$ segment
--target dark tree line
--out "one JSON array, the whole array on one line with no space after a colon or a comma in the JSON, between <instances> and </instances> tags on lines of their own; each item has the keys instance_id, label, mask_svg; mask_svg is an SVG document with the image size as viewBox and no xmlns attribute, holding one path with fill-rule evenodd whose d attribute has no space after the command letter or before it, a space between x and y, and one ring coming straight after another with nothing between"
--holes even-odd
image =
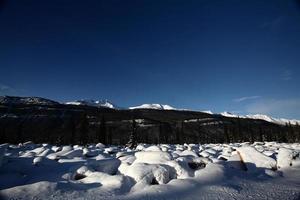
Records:
<instances>
[{"instance_id":1,"label":"dark tree line","mask_svg":"<svg viewBox=\"0 0 300 200\"><path fill-rule=\"evenodd\" d=\"M83 145L91 143L116 144L126 145L133 149L139 142L146 143L219 143L242 142L267 141L290 142L300 142L300 128L299 124L293 125L292 124L278 125L265 122L241 119L227 119L207 121L204 122L200 120L189 122L184 120L172 121L160 121L146 120L141 125L136 119L126 120L107 121L104 115L92 116L85 112L78 114L68 113L61 117L54 116L40 117L33 116L16 118L10 118L6 120L0 120L0 143L19 143L31 140L37 143L68 144L79 144Z\"/></svg>"}]
</instances>

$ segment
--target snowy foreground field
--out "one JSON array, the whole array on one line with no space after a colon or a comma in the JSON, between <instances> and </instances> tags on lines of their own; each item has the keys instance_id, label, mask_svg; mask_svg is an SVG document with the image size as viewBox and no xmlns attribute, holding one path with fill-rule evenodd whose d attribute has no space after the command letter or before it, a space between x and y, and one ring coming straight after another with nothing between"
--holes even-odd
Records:
<instances>
[{"instance_id":1,"label":"snowy foreground field","mask_svg":"<svg viewBox=\"0 0 300 200\"><path fill-rule=\"evenodd\" d=\"M72 146L54 146L47 144L35 144L28 142L21 145L0 144L0 199L36 200L41 199L300 199L300 143L288 144L271 142L248 144L250 143L218 144L196 144L174 145L165 144L157 145L140 144L134 151L124 147L108 146L100 144L83 147L78 145Z\"/></svg>"}]
</instances>

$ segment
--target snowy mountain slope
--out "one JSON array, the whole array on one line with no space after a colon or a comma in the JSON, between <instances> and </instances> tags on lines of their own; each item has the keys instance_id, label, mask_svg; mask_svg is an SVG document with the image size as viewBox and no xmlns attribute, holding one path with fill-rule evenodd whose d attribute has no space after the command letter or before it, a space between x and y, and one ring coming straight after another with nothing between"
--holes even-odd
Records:
<instances>
[{"instance_id":1,"label":"snowy mountain slope","mask_svg":"<svg viewBox=\"0 0 300 200\"><path fill-rule=\"evenodd\" d=\"M292 124L293 125L300 124L300 120L294 120L296 119L289 120L291 119L278 118L274 118L267 115L261 114L251 114L243 116L244 115L239 115L233 114L229 112L223 112L219 114L226 117L239 118L257 119L258 119L266 121L277 124L284 125L288 123Z\"/></svg>"},{"instance_id":2,"label":"snowy mountain slope","mask_svg":"<svg viewBox=\"0 0 300 200\"><path fill-rule=\"evenodd\" d=\"M242 116L236 115L232 113L226 111L219 114L223 115L222 116L236 118L240 117L241 118L245 118Z\"/></svg>"},{"instance_id":3,"label":"snowy mountain slope","mask_svg":"<svg viewBox=\"0 0 300 200\"><path fill-rule=\"evenodd\" d=\"M177 109L172 107L172 106L160 104L141 104L143 105L133 107L129 107L129 109L150 109L165 110L175 110Z\"/></svg>"},{"instance_id":4,"label":"snowy mountain slope","mask_svg":"<svg viewBox=\"0 0 300 200\"><path fill-rule=\"evenodd\" d=\"M0 96L0 104L4 104L15 105L19 104L32 105L58 105L59 103L55 101L39 97L25 97L7 96Z\"/></svg>"},{"instance_id":5,"label":"snowy mountain slope","mask_svg":"<svg viewBox=\"0 0 300 200\"><path fill-rule=\"evenodd\" d=\"M113 109L117 109L120 108L109 101L107 100L78 100L76 101L71 102L67 102L64 104L71 105L84 105L98 107L104 107Z\"/></svg>"},{"instance_id":6,"label":"snowy mountain slope","mask_svg":"<svg viewBox=\"0 0 300 200\"><path fill-rule=\"evenodd\" d=\"M201 112L209 114L215 114L210 110L203 110L205 111L201 111Z\"/></svg>"},{"instance_id":7,"label":"snowy mountain slope","mask_svg":"<svg viewBox=\"0 0 300 200\"><path fill-rule=\"evenodd\" d=\"M274 118L271 117L266 115L260 114L256 114L252 115L246 115L247 118L255 119L259 119L274 123L278 123L279 121Z\"/></svg>"},{"instance_id":8,"label":"snowy mountain slope","mask_svg":"<svg viewBox=\"0 0 300 200\"><path fill-rule=\"evenodd\" d=\"M259 119L274 123L284 125L287 123L289 123L293 125L300 124L300 120L291 119L290 121L290 119L278 118L274 118L266 115L260 114L256 114L254 115L246 115L247 118L255 119Z\"/></svg>"}]
</instances>

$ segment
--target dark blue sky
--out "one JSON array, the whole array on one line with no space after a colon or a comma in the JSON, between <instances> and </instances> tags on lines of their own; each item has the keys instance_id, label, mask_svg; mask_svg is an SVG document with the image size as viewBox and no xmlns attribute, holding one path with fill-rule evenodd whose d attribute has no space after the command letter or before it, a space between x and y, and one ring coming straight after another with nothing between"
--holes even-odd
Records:
<instances>
[{"instance_id":1,"label":"dark blue sky","mask_svg":"<svg viewBox=\"0 0 300 200\"><path fill-rule=\"evenodd\" d=\"M0 13L0 95L40 96L60 101L67 101L86 98L91 99L108 99L121 106L131 106L143 103L158 103L169 104L175 107L202 110L211 110L215 112L228 111L242 113L265 113L277 117L300 118L300 2L293 0L230 0L226 1L216 0L179 1L141 0L109 0L105 1L97 0L80 1L74 0L11 0L3 4Z\"/></svg>"}]
</instances>

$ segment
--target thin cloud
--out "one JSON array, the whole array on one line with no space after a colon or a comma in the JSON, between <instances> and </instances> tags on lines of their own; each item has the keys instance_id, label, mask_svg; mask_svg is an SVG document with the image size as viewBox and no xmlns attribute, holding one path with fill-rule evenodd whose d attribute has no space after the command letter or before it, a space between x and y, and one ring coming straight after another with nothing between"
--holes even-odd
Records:
<instances>
[{"instance_id":1,"label":"thin cloud","mask_svg":"<svg viewBox=\"0 0 300 200\"><path fill-rule=\"evenodd\" d=\"M233 101L238 102L243 102L244 101L257 99L262 97L260 96L246 96L244 97L238 98L233 100Z\"/></svg>"},{"instance_id":2,"label":"thin cloud","mask_svg":"<svg viewBox=\"0 0 300 200\"><path fill-rule=\"evenodd\" d=\"M6 95L15 95L16 93L16 89L13 88L13 87L0 83L0 94L1 96Z\"/></svg>"},{"instance_id":3,"label":"thin cloud","mask_svg":"<svg viewBox=\"0 0 300 200\"><path fill-rule=\"evenodd\" d=\"M280 16L278 16L272 19L273 20L266 21L261 24L261 28L265 28L270 29L274 31L276 31L280 29L281 29L284 24L284 23L287 19L287 17L282 15Z\"/></svg>"},{"instance_id":4,"label":"thin cloud","mask_svg":"<svg viewBox=\"0 0 300 200\"><path fill-rule=\"evenodd\" d=\"M299 97L294 99L267 99L259 101L257 101L246 106L246 110L248 113L255 114L265 114L270 115L276 117L296 118L300 119L300 101Z\"/></svg>"},{"instance_id":5,"label":"thin cloud","mask_svg":"<svg viewBox=\"0 0 300 200\"><path fill-rule=\"evenodd\" d=\"M283 71L282 76L282 80L287 81L291 80L292 78L292 71L288 69L287 69Z\"/></svg>"}]
</instances>

